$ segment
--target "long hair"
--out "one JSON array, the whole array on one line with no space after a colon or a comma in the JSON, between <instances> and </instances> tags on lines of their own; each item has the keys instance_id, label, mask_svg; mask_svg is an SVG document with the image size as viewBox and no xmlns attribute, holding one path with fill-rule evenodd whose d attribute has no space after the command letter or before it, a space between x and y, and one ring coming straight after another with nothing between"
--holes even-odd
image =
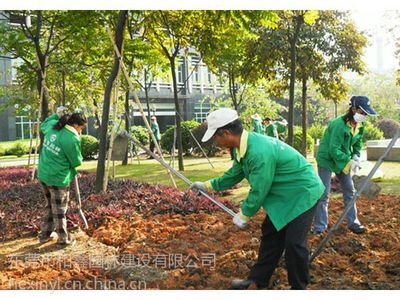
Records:
<instances>
[{"instance_id":1,"label":"long hair","mask_svg":"<svg viewBox=\"0 0 400 300\"><path fill-rule=\"evenodd\" d=\"M357 109L361 106L356 105L356 96L352 96L349 103L350 107L348 111L343 117L343 118L345 122L352 121L354 120L354 113L352 109L353 107Z\"/></svg>"},{"instance_id":2,"label":"long hair","mask_svg":"<svg viewBox=\"0 0 400 300\"><path fill-rule=\"evenodd\" d=\"M86 116L82 113L73 113L71 114L66 114L62 116L59 120L52 128L59 131L67 125L71 125L69 126L76 125L82 126L87 124L87 120Z\"/></svg>"}]
</instances>

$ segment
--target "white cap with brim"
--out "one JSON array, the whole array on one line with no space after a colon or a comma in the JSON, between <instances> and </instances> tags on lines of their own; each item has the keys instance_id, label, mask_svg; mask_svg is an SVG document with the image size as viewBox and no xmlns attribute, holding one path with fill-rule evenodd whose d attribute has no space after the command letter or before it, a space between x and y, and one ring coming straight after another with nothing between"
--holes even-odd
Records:
<instances>
[{"instance_id":1,"label":"white cap with brim","mask_svg":"<svg viewBox=\"0 0 400 300\"><path fill-rule=\"evenodd\" d=\"M202 139L202 142L206 142L210 139L212 138L212 137L218 129L238 119L239 117L236 111L232 109L228 108L221 108L217 110L212 112L208 115L206 119L207 123L207 130Z\"/></svg>"}]
</instances>

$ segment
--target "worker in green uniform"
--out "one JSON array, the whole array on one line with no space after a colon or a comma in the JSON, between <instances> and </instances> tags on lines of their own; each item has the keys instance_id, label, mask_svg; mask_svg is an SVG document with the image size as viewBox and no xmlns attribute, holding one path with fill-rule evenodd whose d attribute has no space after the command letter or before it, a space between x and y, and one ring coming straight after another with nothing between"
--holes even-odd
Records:
<instances>
[{"instance_id":1,"label":"worker in green uniform","mask_svg":"<svg viewBox=\"0 0 400 300\"><path fill-rule=\"evenodd\" d=\"M159 143L161 139L161 133L160 135L159 125L158 125L156 116L152 116L151 119L151 128L152 132L154 135L157 141L157 143ZM152 138L150 140L150 151L154 153L155 144ZM149 156L148 159L153 159L153 157Z\"/></svg>"},{"instance_id":2,"label":"worker in green uniform","mask_svg":"<svg viewBox=\"0 0 400 300\"><path fill-rule=\"evenodd\" d=\"M263 122L263 123L265 130L265 134L268 136L276 138L280 138L278 136L277 128L276 125L272 122L270 118L265 118Z\"/></svg>"},{"instance_id":3,"label":"worker in green uniform","mask_svg":"<svg viewBox=\"0 0 400 300\"><path fill-rule=\"evenodd\" d=\"M233 219L234 224L244 229L250 220L262 207L267 215L262 225L262 234L258 257L258 261L253 266L247 279L240 279L232 281L232 287L236 289L247 289L253 282L260 289L269 287L269 281L284 251L289 283L293 289L305 289L309 281L309 252L307 244L307 238L314 215L315 206L324 190L324 186L311 165L301 154L291 147L277 139L244 130L236 111L228 108L222 108L209 114L207 118L207 124L208 128L202 140L204 142L212 138L216 144L222 147L231 147L235 149L234 154L235 158L232 166L223 176L204 182L194 182L190 187L195 190L210 191L210 190L221 191L229 188L246 178L251 188L247 198L242 202L240 210Z\"/></svg>"},{"instance_id":4,"label":"worker in green uniform","mask_svg":"<svg viewBox=\"0 0 400 300\"><path fill-rule=\"evenodd\" d=\"M288 123L285 119L282 118L282 120L275 120L273 123L277 129L278 137L280 140L284 141L286 137L286 131Z\"/></svg>"},{"instance_id":5,"label":"worker in green uniform","mask_svg":"<svg viewBox=\"0 0 400 300\"><path fill-rule=\"evenodd\" d=\"M56 113L47 118L41 125L40 128L44 136L43 146L39 155L38 172L38 178L44 190L46 201L45 212L43 218L39 239L42 244L52 239L51 234L56 231L58 238L58 244L63 245L70 245L75 243L73 237L68 233L67 228L66 213L68 208L69 192L69 186L71 181L77 174L76 168L81 165L82 161L80 135L87 123L87 119L81 112L67 113L65 107L59 107Z\"/></svg>"},{"instance_id":6,"label":"worker in green uniform","mask_svg":"<svg viewBox=\"0 0 400 300\"><path fill-rule=\"evenodd\" d=\"M316 159L318 167L318 173L326 188L325 191L318 204L315 216L314 225L314 232L317 234L323 233L328 227L328 208L329 196L331 188L331 176L334 172L341 185L343 192L343 199L345 205L352 200L355 191L352 176L360 166L360 153L362 146L362 139L365 133L365 128L363 124L367 115L372 116L377 116L376 112L371 108L369 99L364 96L353 96L350 100L350 107L347 113L331 121L325 131L320 143ZM364 233L366 229L360 222L357 216L357 210L355 202L347 214L347 226L352 232L360 234Z\"/></svg>"},{"instance_id":7,"label":"worker in green uniform","mask_svg":"<svg viewBox=\"0 0 400 300\"><path fill-rule=\"evenodd\" d=\"M252 122L253 131L257 133L263 134L265 133L265 129L262 123L262 120L260 116L256 113L251 116Z\"/></svg>"}]
</instances>

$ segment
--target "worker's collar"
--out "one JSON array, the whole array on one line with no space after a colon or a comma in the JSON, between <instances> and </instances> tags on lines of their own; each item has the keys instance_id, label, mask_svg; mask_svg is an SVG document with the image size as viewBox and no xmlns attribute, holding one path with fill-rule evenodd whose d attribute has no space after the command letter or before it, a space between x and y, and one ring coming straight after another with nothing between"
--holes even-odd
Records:
<instances>
[{"instance_id":1,"label":"worker's collar","mask_svg":"<svg viewBox=\"0 0 400 300\"><path fill-rule=\"evenodd\" d=\"M353 126L353 125L352 121L349 121L346 123L348 127L349 127L351 132L353 136L357 135L359 132L360 128L364 127L364 124L362 123L358 123L357 121L356 126Z\"/></svg>"},{"instance_id":2,"label":"worker's collar","mask_svg":"<svg viewBox=\"0 0 400 300\"><path fill-rule=\"evenodd\" d=\"M65 128L76 135L79 139L80 137L80 136L76 129L73 127L69 125L65 125Z\"/></svg>"},{"instance_id":3,"label":"worker's collar","mask_svg":"<svg viewBox=\"0 0 400 300\"><path fill-rule=\"evenodd\" d=\"M236 154L237 152L236 158L239 163L241 160L245 155L247 150L248 142L248 132L245 130L244 129L241 136L239 148L236 148Z\"/></svg>"}]
</instances>

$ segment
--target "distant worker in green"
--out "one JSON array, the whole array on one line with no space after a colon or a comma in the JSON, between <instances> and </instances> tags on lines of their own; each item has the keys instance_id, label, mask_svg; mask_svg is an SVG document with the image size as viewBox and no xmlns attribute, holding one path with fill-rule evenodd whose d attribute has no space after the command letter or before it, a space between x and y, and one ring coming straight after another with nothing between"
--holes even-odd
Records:
<instances>
[{"instance_id":1,"label":"distant worker in green","mask_svg":"<svg viewBox=\"0 0 400 300\"><path fill-rule=\"evenodd\" d=\"M266 118L265 120L264 118L263 124L265 128L265 135L276 138L279 138L277 128L275 124L274 124L270 118Z\"/></svg>"},{"instance_id":2,"label":"distant worker in green","mask_svg":"<svg viewBox=\"0 0 400 300\"><path fill-rule=\"evenodd\" d=\"M157 122L157 120L156 116L153 115L151 118L151 128L152 132L154 135L158 144L161 140L161 136L159 126ZM151 139L150 144L150 151L154 153L155 144L153 140L154 139ZM154 159L151 156L147 158L150 159Z\"/></svg>"},{"instance_id":3,"label":"distant worker in green","mask_svg":"<svg viewBox=\"0 0 400 300\"><path fill-rule=\"evenodd\" d=\"M264 128L263 126L261 117L256 113L251 116L252 120L252 125L253 131L260 134L264 134Z\"/></svg>"}]
</instances>

